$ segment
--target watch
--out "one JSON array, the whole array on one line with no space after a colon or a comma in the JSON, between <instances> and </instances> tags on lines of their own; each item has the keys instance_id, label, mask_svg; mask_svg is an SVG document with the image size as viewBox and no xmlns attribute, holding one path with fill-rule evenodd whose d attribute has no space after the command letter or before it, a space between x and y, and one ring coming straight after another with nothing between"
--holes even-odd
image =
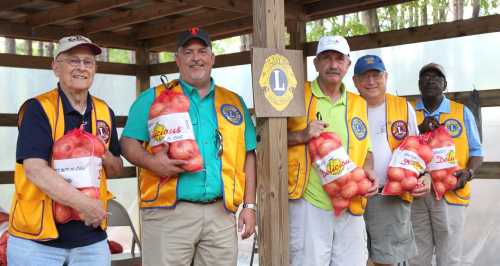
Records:
<instances>
[{"instance_id":1,"label":"watch","mask_svg":"<svg viewBox=\"0 0 500 266\"><path fill-rule=\"evenodd\" d=\"M244 203L243 206L243 208L246 208L251 209L255 211L257 210L257 204L253 203Z\"/></svg>"}]
</instances>

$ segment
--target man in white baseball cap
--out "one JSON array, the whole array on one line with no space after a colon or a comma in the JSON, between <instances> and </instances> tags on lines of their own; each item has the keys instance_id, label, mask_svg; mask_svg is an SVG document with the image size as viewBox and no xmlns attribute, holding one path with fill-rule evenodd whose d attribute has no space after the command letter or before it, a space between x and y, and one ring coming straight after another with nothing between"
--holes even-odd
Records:
<instances>
[{"instance_id":1,"label":"man in white baseball cap","mask_svg":"<svg viewBox=\"0 0 500 266\"><path fill-rule=\"evenodd\" d=\"M110 254L107 242L106 227L107 214L105 208L109 197L106 185L106 177L120 173L123 166L114 113L110 107L102 100L90 95L89 90L96 72L96 56L102 50L87 38L82 36L70 36L61 38L51 67L58 79L57 87L26 101L19 110L18 133L15 175L14 179L16 191L12 203L7 250L7 259L10 265L40 265L48 266L73 265L103 266L110 265ZM51 166L54 142L58 140L67 132L81 126L86 131L99 137L105 145L106 151L102 158L102 170L99 175L99 199L89 197L66 181L61 173L55 171ZM53 208L55 202L68 206L78 213L77 218L59 208ZM69 221L56 221L62 214L74 217Z\"/></svg>"},{"instance_id":2,"label":"man in white baseball cap","mask_svg":"<svg viewBox=\"0 0 500 266\"><path fill-rule=\"evenodd\" d=\"M373 162L367 124L367 105L365 100L358 95L347 91L342 81L351 63L349 46L345 38L338 36L324 36L319 40L314 64L319 76L313 82L306 82L304 89L308 113L305 117L296 117L288 119L289 210L290 232L290 264L296 266L329 266L334 265L365 266L368 258L366 229L363 214L367 196L375 195L378 186L373 169ZM359 167L363 167L373 184L366 195L355 197L345 211L335 217L332 208L332 201L324 190L318 173L311 163L311 159L307 151L307 144L311 138L317 137L323 131L333 132L338 135L351 160Z\"/></svg>"}]
</instances>

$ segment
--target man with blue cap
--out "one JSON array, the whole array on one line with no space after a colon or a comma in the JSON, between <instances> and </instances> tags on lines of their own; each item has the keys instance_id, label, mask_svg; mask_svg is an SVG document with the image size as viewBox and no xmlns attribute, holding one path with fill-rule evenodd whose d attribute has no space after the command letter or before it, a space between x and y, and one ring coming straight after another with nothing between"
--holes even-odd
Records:
<instances>
[{"instance_id":1,"label":"man with blue cap","mask_svg":"<svg viewBox=\"0 0 500 266\"><path fill-rule=\"evenodd\" d=\"M386 86L388 76L382 59L375 55L365 55L357 60L354 70L353 81L360 94L367 102L369 132L373 147L374 169L380 185L379 191L381 191L387 179L387 170L393 152L407 135L418 135L418 129L415 112L411 105L402 97L395 96L387 93ZM369 257L376 266L389 265L395 265L405 261L418 254L411 222L411 203L414 197L422 196L430 190L430 181L427 175L425 179L420 177L419 182L425 182L426 186L419 187L410 194L405 194L401 196L383 196L379 194L368 199L368 204L364 215L367 228Z\"/></svg>"}]
</instances>

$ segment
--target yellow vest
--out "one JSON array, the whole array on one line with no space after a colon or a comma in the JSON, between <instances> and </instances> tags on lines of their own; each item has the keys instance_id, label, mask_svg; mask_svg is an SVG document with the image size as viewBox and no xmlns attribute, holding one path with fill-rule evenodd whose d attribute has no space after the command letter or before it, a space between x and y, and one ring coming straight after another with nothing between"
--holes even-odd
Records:
<instances>
[{"instance_id":1,"label":"yellow vest","mask_svg":"<svg viewBox=\"0 0 500 266\"><path fill-rule=\"evenodd\" d=\"M455 154L459 167L463 169L467 166L469 155L469 148L464 120L464 105L450 100L450 113L440 113L440 124L444 124L453 138L456 150ZM471 188L468 181L463 188L452 191L445 192L444 198L449 204L467 206L470 201ZM416 110L417 120L419 125L424 119L424 110Z\"/></svg>"},{"instance_id":2,"label":"yellow vest","mask_svg":"<svg viewBox=\"0 0 500 266\"><path fill-rule=\"evenodd\" d=\"M391 151L394 151L400 144L405 137L409 135L408 120L409 117L408 112L408 107L406 99L402 97L395 96L390 94L386 94L386 133ZM414 197L408 192L404 192L400 197L404 200L408 202L412 202Z\"/></svg>"},{"instance_id":3,"label":"yellow vest","mask_svg":"<svg viewBox=\"0 0 500 266\"><path fill-rule=\"evenodd\" d=\"M346 92L347 98L346 123L348 131L347 148L350 159L359 167L363 167L368 150L367 105L365 100L360 96L350 92ZM308 181L311 165L311 160L306 144L300 144L288 147L288 191L290 199L297 199L301 198ZM317 100L312 93L310 82L306 82L304 89L306 112L306 116L300 117L293 117L288 119L287 127L288 131L300 131L306 128L308 123L316 119L316 108ZM366 197L356 196L351 201L349 208L350 212L355 215L363 215L367 200ZM364 130L359 130L364 124Z\"/></svg>"},{"instance_id":4,"label":"yellow vest","mask_svg":"<svg viewBox=\"0 0 500 266\"><path fill-rule=\"evenodd\" d=\"M53 214L53 200L44 193L27 178L22 164L16 163L14 176L15 186L15 192L13 198L9 226L9 233L17 237L35 240L46 240L57 239L59 235L56 226ZM65 128L64 113L62 103L57 88L36 97L48 118L50 126L52 130L52 137L55 142L64 135ZM111 115L108 106L104 101L92 96L92 102L93 106L92 115L92 134L96 135L97 131L97 120L104 121L107 125L111 126ZM107 191L106 173L102 169L100 177L100 199L107 210L107 201L113 196ZM20 109L18 119L18 126L23 118L24 110L24 104ZM107 219L101 223L101 227L104 231L107 226ZM110 146L107 142L106 147Z\"/></svg>"},{"instance_id":5,"label":"yellow vest","mask_svg":"<svg viewBox=\"0 0 500 266\"><path fill-rule=\"evenodd\" d=\"M243 201L245 189L245 172L244 167L246 158L245 135L245 114L238 95L224 88L216 86L215 91L215 106L218 128L223 138L223 153L221 158L222 164L223 197L226 208L230 211L235 212ZM177 201L177 176L169 178L167 181L160 182L160 178L147 169L139 168L140 208L163 207L174 207ZM176 79L167 84L169 89L182 93L184 92ZM158 97L163 90L165 90L165 86L161 85L155 88L155 97ZM145 147L150 153L151 151L149 144L145 142Z\"/></svg>"}]
</instances>

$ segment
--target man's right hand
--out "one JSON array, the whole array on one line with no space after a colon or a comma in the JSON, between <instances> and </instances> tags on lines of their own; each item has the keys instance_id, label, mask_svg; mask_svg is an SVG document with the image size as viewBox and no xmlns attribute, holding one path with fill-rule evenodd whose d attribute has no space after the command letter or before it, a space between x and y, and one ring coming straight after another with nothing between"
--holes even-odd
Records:
<instances>
[{"instance_id":1,"label":"man's right hand","mask_svg":"<svg viewBox=\"0 0 500 266\"><path fill-rule=\"evenodd\" d=\"M84 200L81 203L77 210L79 214L80 218L87 226L91 226L97 228L100 224L107 216L107 214L103 206L101 201L97 199L91 198L85 195L82 195Z\"/></svg>"},{"instance_id":2,"label":"man's right hand","mask_svg":"<svg viewBox=\"0 0 500 266\"><path fill-rule=\"evenodd\" d=\"M170 159L167 154L165 148L165 150L157 153L153 155L153 160L150 170L154 172L157 176L166 177L170 177L186 171L181 167L188 162L183 160Z\"/></svg>"},{"instance_id":3,"label":"man's right hand","mask_svg":"<svg viewBox=\"0 0 500 266\"><path fill-rule=\"evenodd\" d=\"M319 137L320 133L322 133L328 126L329 125L325 122L320 120L313 120L313 121L309 123L307 127L303 132L303 137L304 143L307 143L310 139L315 137Z\"/></svg>"},{"instance_id":4,"label":"man's right hand","mask_svg":"<svg viewBox=\"0 0 500 266\"><path fill-rule=\"evenodd\" d=\"M439 122L436 118L432 116L427 116L418 127L421 134L426 132L431 131L439 127Z\"/></svg>"}]
</instances>

